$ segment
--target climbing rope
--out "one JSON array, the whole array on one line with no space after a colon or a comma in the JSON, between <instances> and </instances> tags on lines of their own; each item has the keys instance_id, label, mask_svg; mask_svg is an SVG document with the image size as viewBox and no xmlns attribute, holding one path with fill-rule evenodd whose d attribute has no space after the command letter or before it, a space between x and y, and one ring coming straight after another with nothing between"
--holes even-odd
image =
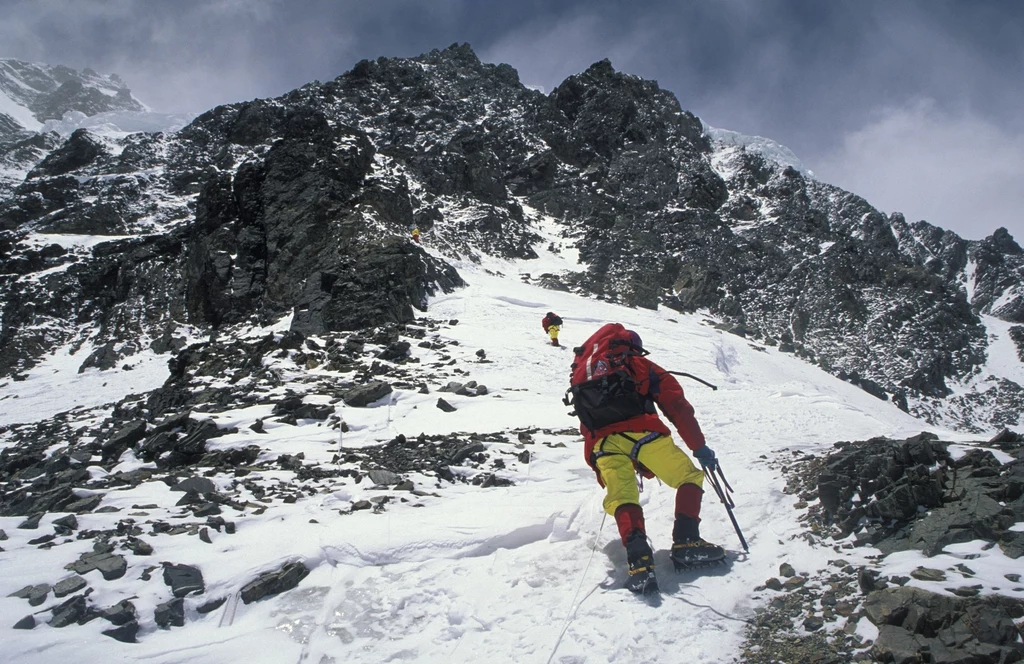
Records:
<instances>
[{"instance_id":1,"label":"climbing rope","mask_svg":"<svg viewBox=\"0 0 1024 664\"><path fill-rule=\"evenodd\" d=\"M607 512L605 512L600 526L594 538L594 542L588 562L580 578L569 612L566 616L564 625L559 636L547 661L547 664L551 663L564 636L569 626L575 617L575 614L579 607L601 584L596 585L584 598L577 603L577 598L582 588L583 583L587 576L596 551L600 534L603 529L607 516Z\"/></svg>"},{"instance_id":2,"label":"climbing rope","mask_svg":"<svg viewBox=\"0 0 1024 664\"><path fill-rule=\"evenodd\" d=\"M668 596L679 600L692 606L709 610L719 616L726 619L749 624L755 624L755 621L737 617L726 614L708 605L699 604L676 594L670 594Z\"/></svg>"}]
</instances>

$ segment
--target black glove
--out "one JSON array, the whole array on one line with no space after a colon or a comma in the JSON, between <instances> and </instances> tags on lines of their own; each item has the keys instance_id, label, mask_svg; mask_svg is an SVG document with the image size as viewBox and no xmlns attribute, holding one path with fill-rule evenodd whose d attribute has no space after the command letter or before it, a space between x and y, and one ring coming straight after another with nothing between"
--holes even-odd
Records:
<instances>
[{"instance_id":1,"label":"black glove","mask_svg":"<svg viewBox=\"0 0 1024 664\"><path fill-rule=\"evenodd\" d=\"M715 453L705 444L704 446L698 449L693 452L694 457L696 457L700 463L702 468L706 472L713 473L717 466L717 461Z\"/></svg>"}]
</instances>

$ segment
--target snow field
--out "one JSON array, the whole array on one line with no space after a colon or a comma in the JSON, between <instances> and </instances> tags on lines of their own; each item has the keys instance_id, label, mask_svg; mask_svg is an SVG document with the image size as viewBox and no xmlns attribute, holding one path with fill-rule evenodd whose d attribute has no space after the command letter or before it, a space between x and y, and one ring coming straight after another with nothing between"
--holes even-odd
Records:
<instances>
[{"instance_id":1,"label":"snow field","mask_svg":"<svg viewBox=\"0 0 1024 664\"><path fill-rule=\"evenodd\" d=\"M306 463L328 464L337 452L385 442L397 435L503 432L512 443L485 443L490 457L510 460L502 475L515 486L484 488L411 474L420 494L390 501L382 512L348 512L352 501L385 494L366 483L324 483L325 492L302 496L296 503L268 502L265 510L223 514L238 527L232 536L210 529L210 545L188 536L146 536L156 550L152 557L127 553L127 575L106 583L86 574L100 607L131 597L144 621L139 644L122 644L99 634L110 625L103 620L58 630L47 625L5 632L5 657L12 662L106 662L112 658L156 663L408 662L719 663L736 657L746 622L774 593L754 590L788 561L800 574L812 574L840 556L857 565L871 549L836 550L808 542L774 460L794 452L821 453L837 441L913 435L929 427L895 408L794 358L719 331L704 316L626 308L524 283L518 273L567 269L558 255L543 251L540 264L490 260L457 266L470 286L432 299L426 315L437 321L459 321L440 330L458 373L431 382L429 395L401 389L369 408L337 407L351 430L346 434L306 420L294 427L270 420L271 405L217 414L217 423L240 431L210 441L211 449L260 444L266 457L303 452ZM582 458L582 440L562 401L574 346L608 321L620 321L639 332L653 360L666 369L692 373L719 386L717 391L680 378L735 493L735 515L751 549L744 555L724 509L709 487L704 499L702 535L731 551L728 566L675 574L668 559L675 492L654 480L644 482L642 498L662 591L661 602L645 602L622 589L626 559L613 520L601 511L603 493ZM24 600L5 597L28 583L56 582L51 571L91 548L88 539L46 550L30 549L26 541L46 531L55 515L46 515L39 531L18 530L22 518L0 518L0 525L10 537L0 558L19 572L0 580L0 624L10 626L30 611ZM152 610L170 594L160 579L160 562L195 565L203 571L206 593L186 600L186 627L163 631L152 625ZM131 490L108 492L102 505L122 508L118 513L81 515L81 528L110 528L126 517L141 523L158 514L145 505L172 505L177 498L162 482L149 482ZM294 590L247 605L236 600L237 591L261 572L274 571L289 561L303 561L312 571ZM74 394L53 384L44 398L45 375L38 371L16 386L21 407L73 405ZM562 349L548 346L539 321L549 309L563 316ZM450 380L477 380L490 394L469 398L437 390ZM216 597L228 598L223 606L203 616L195 608ZM424 367L437 360L436 353L412 346ZM129 451L122 459L121 470L143 466ZM447 414L434 407L440 396L458 409ZM516 443L516 431L531 430L533 444ZM267 435L247 429L256 418L264 418ZM531 453L529 464L511 462L526 449ZM953 432L935 431L946 440L966 440ZM249 475L273 482L274 470ZM329 394L307 396L308 402L328 401ZM111 382L132 372L106 372ZM152 582L140 579L153 566ZM893 562L913 565L910 555Z\"/></svg>"}]
</instances>

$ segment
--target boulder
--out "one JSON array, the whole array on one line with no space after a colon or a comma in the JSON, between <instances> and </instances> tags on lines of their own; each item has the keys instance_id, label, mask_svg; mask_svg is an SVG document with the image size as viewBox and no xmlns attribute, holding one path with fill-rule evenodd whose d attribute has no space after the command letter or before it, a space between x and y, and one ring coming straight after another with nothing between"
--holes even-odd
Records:
<instances>
[{"instance_id":1,"label":"boulder","mask_svg":"<svg viewBox=\"0 0 1024 664\"><path fill-rule=\"evenodd\" d=\"M163 577L165 584L171 587L173 596L177 598L193 594L201 594L205 591L205 587L201 571L194 566L168 563L163 563Z\"/></svg>"},{"instance_id":2,"label":"boulder","mask_svg":"<svg viewBox=\"0 0 1024 664\"><path fill-rule=\"evenodd\" d=\"M262 574L253 581L245 585L241 590L241 598L246 605L269 595L277 594L296 587L300 581L309 574L309 569L299 562L285 564L279 571Z\"/></svg>"},{"instance_id":3,"label":"boulder","mask_svg":"<svg viewBox=\"0 0 1024 664\"><path fill-rule=\"evenodd\" d=\"M365 407L383 398L391 393L392 389L391 385L383 381L370 381L372 382L352 388L340 394L346 405L353 407Z\"/></svg>"}]
</instances>

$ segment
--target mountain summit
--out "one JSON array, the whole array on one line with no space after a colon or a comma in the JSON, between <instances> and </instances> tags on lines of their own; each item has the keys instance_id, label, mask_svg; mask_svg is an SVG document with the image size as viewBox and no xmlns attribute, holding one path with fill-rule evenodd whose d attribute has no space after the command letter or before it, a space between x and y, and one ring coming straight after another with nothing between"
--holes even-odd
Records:
<instances>
[{"instance_id":1,"label":"mountain summit","mask_svg":"<svg viewBox=\"0 0 1024 664\"><path fill-rule=\"evenodd\" d=\"M714 140L668 90L600 61L545 95L525 87L512 67L482 63L468 45L455 45L414 58L364 61L333 81L309 84L278 98L218 106L177 132L110 137L82 129L45 154L1 208L4 327L0 339L0 372L21 373L58 348L85 349L107 369L189 325L205 330L290 316L292 330L307 334L410 321L432 295L463 283L450 261L484 255L529 259L559 246L539 247L538 225L550 219L558 229L562 247L577 254L579 270L529 275L531 281L629 306L708 313L733 333L788 351L918 416L975 431L1017 424L1024 405L1024 255L1004 229L976 243L923 222L909 224L898 213L888 217L854 194L815 180L738 142ZM409 240L413 226L423 232L423 247Z\"/></svg>"}]
</instances>

